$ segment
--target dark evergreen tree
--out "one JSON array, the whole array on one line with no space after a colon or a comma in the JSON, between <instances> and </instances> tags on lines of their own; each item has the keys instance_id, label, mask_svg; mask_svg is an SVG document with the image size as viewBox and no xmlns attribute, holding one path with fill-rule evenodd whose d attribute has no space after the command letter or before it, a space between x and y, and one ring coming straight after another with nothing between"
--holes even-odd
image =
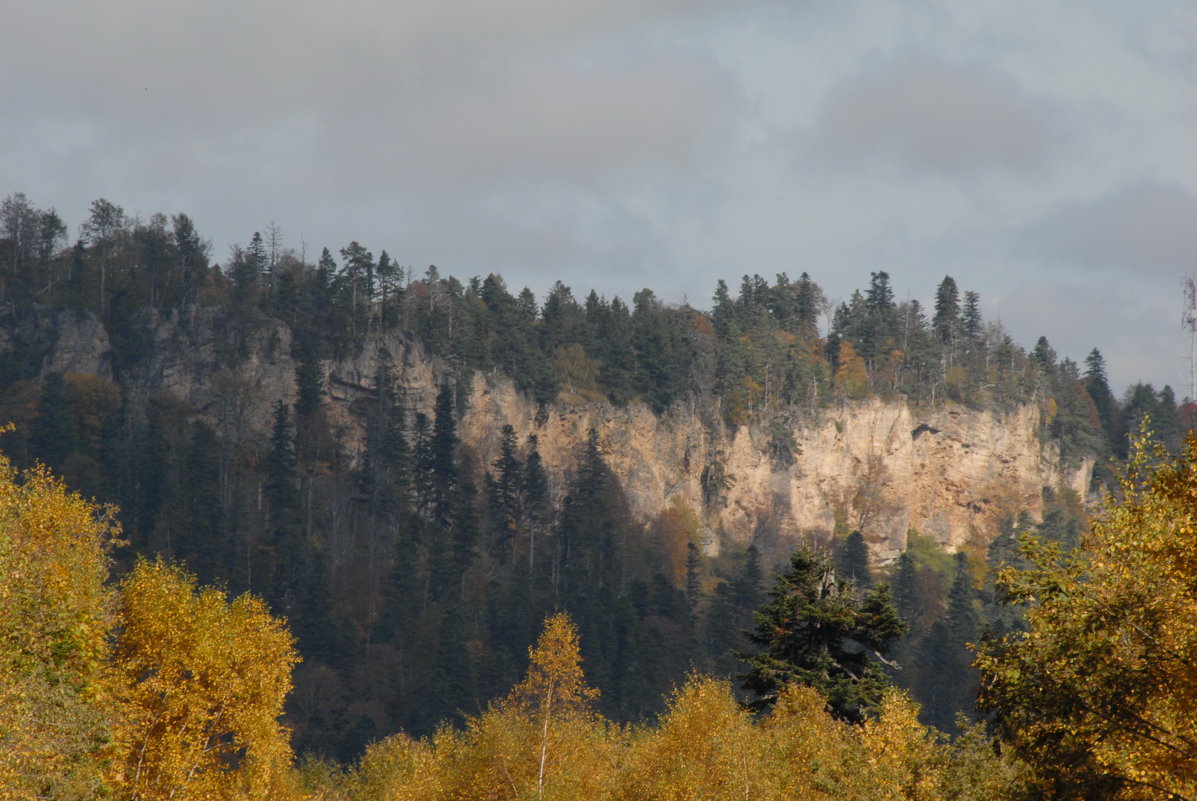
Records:
<instances>
[{"instance_id":1,"label":"dark evergreen tree","mask_svg":"<svg viewBox=\"0 0 1197 801\"><path fill-rule=\"evenodd\" d=\"M365 333L367 329L368 313L376 293L375 272L375 265L372 253L354 240L340 251L343 260L343 268L333 281L335 301L341 306L344 317L348 321L350 339L356 339L359 332Z\"/></svg>"},{"instance_id":2,"label":"dark evergreen tree","mask_svg":"<svg viewBox=\"0 0 1197 801\"><path fill-rule=\"evenodd\" d=\"M871 588L874 583L870 566L870 560L868 546L860 530L853 530L840 545L837 555L837 564L839 573L844 579L856 582L859 587L866 589Z\"/></svg>"},{"instance_id":3,"label":"dark evergreen tree","mask_svg":"<svg viewBox=\"0 0 1197 801\"><path fill-rule=\"evenodd\" d=\"M527 455L524 466L523 504L527 518L526 542L527 578L531 580L535 566L535 559L538 547L543 550L547 532L552 521L552 507L549 489L549 480L538 449L538 441L536 435L529 435L526 445Z\"/></svg>"},{"instance_id":4,"label":"dark evergreen tree","mask_svg":"<svg viewBox=\"0 0 1197 801\"><path fill-rule=\"evenodd\" d=\"M300 478L295 449L295 429L291 419L290 409L281 401L276 405L269 452L265 461L265 494L269 510L269 539L262 555L262 581L267 599L283 614L292 614L295 610L295 603L303 591L300 583L307 577L307 566L310 560L300 516L301 505L299 492Z\"/></svg>"},{"instance_id":5,"label":"dark evergreen tree","mask_svg":"<svg viewBox=\"0 0 1197 801\"><path fill-rule=\"evenodd\" d=\"M734 579L733 584L736 604L739 609L755 613L762 600L763 573L759 549L753 544L748 547L745 552L742 570Z\"/></svg>"},{"instance_id":6,"label":"dark evergreen tree","mask_svg":"<svg viewBox=\"0 0 1197 801\"><path fill-rule=\"evenodd\" d=\"M432 493L430 507L433 523L446 528L452 520L454 491L458 483L456 417L454 408L452 387L446 382L441 387L436 396L432 429L426 453L426 461L421 467L427 474Z\"/></svg>"},{"instance_id":7,"label":"dark evergreen tree","mask_svg":"<svg viewBox=\"0 0 1197 801\"><path fill-rule=\"evenodd\" d=\"M1085 363L1086 367L1083 379L1085 388L1093 402L1098 414L1108 447L1112 450L1117 440L1118 423L1117 414L1117 401L1110 388L1103 356L1097 348L1093 348L1086 358Z\"/></svg>"},{"instance_id":8,"label":"dark evergreen tree","mask_svg":"<svg viewBox=\"0 0 1197 801\"><path fill-rule=\"evenodd\" d=\"M961 320L961 333L966 343L966 347L973 347L982 335L983 321L980 305L980 298L979 293L967 290L964 294L964 302Z\"/></svg>"},{"instance_id":9,"label":"dark evergreen tree","mask_svg":"<svg viewBox=\"0 0 1197 801\"><path fill-rule=\"evenodd\" d=\"M73 406L69 396L66 382L61 374L54 373L46 376L38 406L39 412L33 434L33 450L38 459L54 470L61 472L68 456L79 448L81 435Z\"/></svg>"},{"instance_id":10,"label":"dark evergreen tree","mask_svg":"<svg viewBox=\"0 0 1197 801\"><path fill-rule=\"evenodd\" d=\"M880 366L894 348L898 338L898 317L888 273L882 271L871 273L870 284L863 301L863 317L856 326L857 330L854 344L862 358L872 366Z\"/></svg>"},{"instance_id":11,"label":"dark evergreen tree","mask_svg":"<svg viewBox=\"0 0 1197 801\"><path fill-rule=\"evenodd\" d=\"M789 567L769 592L769 601L758 613L749 639L761 651L741 656L749 669L741 675L742 685L757 697L750 705L756 709L769 709L783 686L796 681L816 688L827 698L830 711L838 718L859 723L880 701L888 681L880 664L886 651L905 632L905 626L891 602L888 587L883 585L863 595L853 583L839 580L829 559L811 550L801 549L791 557Z\"/></svg>"},{"instance_id":12,"label":"dark evergreen tree","mask_svg":"<svg viewBox=\"0 0 1197 801\"><path fill-rule=\"evenodd\" d=\"M491 483L491 512L492 548L503 563L510 565L517 557L511 550L525 522L523 505L525 484L523 466L518 457L515 431L511 425L506 425L501 429L500 453L493 465L494 477Z\"/></svg>"},{"instance_id":13,"label":"dark evergreen tree","mask_svg":"<svg viewBox=\"0 0 1197 801\"><path fill-rule=\"evenodd\" d=\"M187 481L183 485L186 522L177 549L178 557L194 571L200 583L211 584L231 574L232 547L221 497L221 446L215 431L205 423L196 420L190 428L190 446L186 462Z\"/></svg>"},{"instance_id":14,"label":"dark evergreen tree","mask_svg":"<svg viewBox=\"0 0 1197 801\"><path fill-rule=\"evenodd\" d=\"M264 464L266 477L264 489L269 506L272 523L277 526L292 524L299 508L298 483L298 465L295 453L294 442L295 433L290 411L281 400L274 409L274 417L269 450Z\"/></svg>"},{"instance_id":15,"label":"dark evergreen tree","mask_svg":"<svg viewBox=\"0 0 1197 801\"><path fill-rule=\"evenodd\" d=\"M569 288L560 281L556 281L550 290L541 309L541 325L542 348L545 354L551 357L557 349L584 339L584 314Z\"/></svg>"},{"instance_id":16,"label":"dark evergreen tree","mask_svg":"<svg viewBox=\"0 0 1197 801\"><path fill-rule=\"evenodd\" d=\"M962 323L960 315L959 292L955 280L950 276L945 276L937 288L932 323L932 328L942 345L952 349L961 329Z\"/></svg>"},{"instance_id":17,"label":"dark evergreen tree","mask_svg":"<svg viewBox=\"0 0 1197 801\"><path fill-rule=\"evenodd\" d=\"M948 607L945 619L934 625L923 644L918 661L920 680L916 692L924 707L923 719L944 732L955 732L958 714L971 714L976 691L977 677L971 666L972 656L968 644L978 642L980 630L975 591L968 558L963 552L955 555L955 575L948 597Z\"/></svg>"},{"instance_id":18,"label":"dark evergreen tree","mask_svg":"<svg viewBox=\"0 0 1197 801\"><path fill-rule=\"evenodd\" d=\"M918 579L915 561L908 551L903 551L897 562L897 566L892 582L892 595L895 608L906 623L909 630L913 623L918 610L917 589Z\"/></svg>"},{"instance_id":19,"label":"dark evergreen tree","mask_svg":"<svg viewBox=\"0 0 1197 801\"><path fill-rule=\"evenodd\" d=\"M634 310L631 317L632 341L638 364L636 387L638 392L657 411L663 411L683 394L686 388L685 378L688 361L684 342L671 311L660 304L651 290L644 289L634 295Z\"/></svg>"},{"instance_id":20,"label":"dark evergreen tree","mask_svg":"<svg viewBox=\"0 0 1197 801\"><path fill-rule=\"evenodd\" d=\"M1182 434L1174 391L1170 385L1166 385L1158 392L1155 416L1153 418L1153 427L1156 435L1172 453L1179 453L1182 445Z\"/></svg>"},{"instance_id":21,"label":"dark evergreen tree","mask_svg":"<svg viewBox=\"0 0 1197 801\"><path fill-rule=\"evenodd\" d=\"M1039 369L1040 373L1049 376L1053 374L1056 368L1057 355L1045 336L1041 336L1037 341L1035 346L1030 356L1032 363Z\"/></svg>"},{"instance_id":22,"label":"dark evergreen tree","mask_svg":"<svg viewBox=\"0 0 1197 801\"><path fill-rule=\"evenodd\" d=\"M711 314L712 323L717 337L723 342L727 342L730 337L731 326L735 326L739 331L739 324L737 307L731 296L726 282L721 279L717 283L716 289L713 299L713 306Z\"/></svg>"},{"instance_id":23,"label":"dark evergreen tree","mask_svg":"<svg viewBox=\"0 0 1197 801\"><path fill-rule=\"evenodd\" d=\"M702 579L700 554L696 545L691 541L687 546L685 593L691 616L696 616L699 604L702 598L702 589L701 585Z\"/></svg>"},{"instance_id":24,"label":"dark evergreen tree","mask_svg":"<svg viewBox=\"0 0 1197 801\"><path fill-rule=\"evenodd\" d=\"M794 298L795 333L809 340L815 339L818 334L818 319L827 304L826 299L821 288L813 281L807 273L803 272L795 285Z\"/></svg>"}]
</instances>

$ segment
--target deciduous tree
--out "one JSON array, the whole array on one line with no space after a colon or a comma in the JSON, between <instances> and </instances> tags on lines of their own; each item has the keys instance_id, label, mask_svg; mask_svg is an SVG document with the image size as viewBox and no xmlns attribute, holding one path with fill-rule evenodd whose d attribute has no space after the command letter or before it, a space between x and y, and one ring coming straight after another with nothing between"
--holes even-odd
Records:
<instances>
[{"instance_id":1,"label":"deciduous tree","mask_svg":"<svg viewBox=\"0 0 1197 801\"><path fill-rule=\"evenodd\" d=\"M114 753L112 734L116 716L108 667L112 596L106 585L110 551L120 531L109 510L85 501L40 467L19 476L5 457L0 456L0 739L0 798L92 799L105 792L107 763Z\"/></svg>"},{"instance_id":2,"label":"deciduous tree","mask_svg":"<svg viewBox=\"0 0 1197 801\"><path fill-rule=\"evenodd\" d=\"M125 752L120 781L130 799L200 799L218 798L271 799L290 796L290 751L287 734L279 722L284 700L291 686L291 669L298 661L291 636L282 621L271 616L261 600L245 594L230 603L222 590L199 588L190 574L160 562L141 561L121 584L116 651L122 699L126 707L123 737Z\"/></svg>"},{"instance_id":3,"label":"deciduous tree","mask_svg":"<svg viewBox=\"0 0 1197 801\"><path fill-rule=\"evenodd\" d=\"M1056 798L1197 798L1197 602L1197 437L1190 435L1181 458L1172 461L1164 448L1138 441L1121 482L1121 499L1111 500L1078 551L1066 552L1055 545L1026 541L1024 551L1033 564L1027 570L1006 570L1001 576L1013 600L1027 605L1028 633L1014 633L984 645L977 662L982 673L981 708L995 713L998 735L1037 770L1042 794Z\"/></svg>"}]
</instances>

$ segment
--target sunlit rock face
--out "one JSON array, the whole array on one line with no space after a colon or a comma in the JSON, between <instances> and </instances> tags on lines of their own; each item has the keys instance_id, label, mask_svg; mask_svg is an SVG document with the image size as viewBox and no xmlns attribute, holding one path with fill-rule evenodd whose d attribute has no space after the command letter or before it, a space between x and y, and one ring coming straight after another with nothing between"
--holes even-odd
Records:
<instances>
[{"instance_id":1,"label":"sunlit rock face","mask_svg":"<svg viewBox=\"0 0 1197 801\"><path fill-rule=\"evenodd\" d=\"M1039 409L1027 405L1005 413L978 411L947 403L915 408L902 401L864 401L780 417L797 447L779 452L774 441L778 425L726 427L715 411L679 406L660 416L639 403L617 408L606 403L558 404L541 409L504 376L477 374L462 380L401 335L369 339L358 354L322 364L328 414L332 428L351 457L362 452L362 408L372 396L384 362L397 395L412 409L430 414L440 382L451 379L468 393L458 433L481 471L497 459L502 426L511 424L521 444L534 434L556 498L559 502L592 426L596 431L605 459L624 487L633 515L646 524L674 503L688 506L700 522L702 548L712 555L729 544L754 542L772 555L783 555L800 540L826 541L837 532L861 529L878 563L901 554L911 529L930 535L951 549L993 538L1003 515L1025 510L1037 517L1042 508L1042 487L1072 488L1083 496L1093 471L1091 461L1069 468L1062 464L1057 449L1039 442ZM121 379L135 406L162 389L185 401L220 432L236 425L238 437L267 439L276 402L293 403L296 391L290 329L274 320L233 340L222 309L189 307L166 318L147 311L138 322L145 348ZM32 321L31 341L41 342L42 372L112 374L109 340L97 319L49 310ZM0 340L0 352L13 344Z\"/></svg>"},{"instance_id":2,"label":"sunlit rock face","mask_svg":"<svg viewBox=\"0 0 1197 801\"><path fill-rule=\"evenodd\" d=\"M594 403L539 408L505 377L476 374L469 383L469 400L458 433L485 466L497 459L502 426L511 424L521 443L533 434L559 497L592 426L608 464L622 482L633 514L646 523L678 501L695 511L703 526L703 548L713 553L729 542L757 542L780 554L802 539L827 540L838 530L861 529L878 561L892 560L905 548L908 531L914 528L955 550L971 540L986 542L996 535L1001 516L1025 510L1037 517L1043 506L1042 487L1073 488L1083 497L1093 472L1091 461L1069 468L1062 464L1057 449L1039 442L1039 409L1028 405L1005 413L976 411L945 402L930 408L914 408L902 401L873 400L825 409L813 415L792 415L787 424L798 447L789 459L779 458L770 447L771 432L749 425L730 430L708 412L682 407L659 417L639 403L623 407ZM387 348L398 388L410 403L429 414L442 372L422 357L418 349L394 339ZM364 352L360 358L330 365L328 388L348 427L354 425L348 410L355 397L370 394L378 353ZM711 471L717 467L727 477L721 489L709 487Z\"/></svg>"}]
</instances>

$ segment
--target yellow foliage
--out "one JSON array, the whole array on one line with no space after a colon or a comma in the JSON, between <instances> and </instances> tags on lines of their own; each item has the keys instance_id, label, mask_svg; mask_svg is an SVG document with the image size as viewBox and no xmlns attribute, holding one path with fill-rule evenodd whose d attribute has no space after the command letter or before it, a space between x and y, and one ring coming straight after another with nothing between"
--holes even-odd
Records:
<instances>
[{"instance_id":1,"label":"yellow foliage","mask_svg":"<svg viewBox=\"0 0 1197 801\"><path fill-rule=\"evenodd\" d=\"M440 790L441 784L438 772L437 753L430 742L415 740L404 734L400 733L370 746L364 755L354 781L354 797L363 801L424 801L441 797Z\"/></svg>"},{"instance_id":2,"label":"yellow foliage","mask_svg":"<svg viewBox=\"0 0 1197 801\"><path fill-rule=\"evenodd\" d=\"M828 712L826 700L813 688L794 684L783 688L771 713L760 722L757 736L764 739L761 770L769 775L772 789L764 797L782 799L837 799L845 797L843 788L852 782L859 773L860 760L853 727L832 717Z\"/></svg>"},{"instance_id":3,"label":"yellow foliage","mask_svg":"<svg viewBox=\"0 0 1197 801\"><path fill-rule=\"evenodd\" d=\"M548 619L535 647L530 650L530 667L524 680L501 702L469 721L462 732L442 727L430 741L417 741L400 734L369 748L355 779L355 797L367 801L458 799L484 799L498 801L600 798L616 768L618 730L590 710L598 692L587 686L581 669L577 632L567 616L560 613Z\"/></svg>"},{"instance_id":4,"label":"yellow foliage","mask_svg":"<svg viewBox=\"0 0 1197 801\"><path fill-rule=\"evenodd\" d=\"M0 455L0 797L93 798L102 791L105 764L111 755L112 710L109 679L107 631L111 620L111 594L105 587L110 550L119 531L108 510L85 501L39 467L19 477L7 459Z\"/></svg>"},{"instance_id":5,"label":"yellow foliage","mask_svg":"<svg viewBox=\"0 0 1197 801\"><path fill-rule=\"evenodd\" d=\"M126 751L120 781L131 799L274 799L295 794L289 770L291 755L287 734L278 721L297 657L285 625L270 614L261 600L244 594L230 604L222 591L196 588L195 579L181 569L156 562L141 561L121 585L117 658L126 710L123 733Z\"/></svg>"},{"instance_id":6,"label":"yellow foliage","mask_svg":"<svg viewBox=\"0 0 1197 801\"><path fill-rule=\"evenodd\" d=\"M694 678L675 695L656 729L642 732L629 756L615 795L619 799L629 801L686 801L759 798L757 759L752 750L754 744L751 717L734 699L726 682L706 677Z\"/></svg>"},{"instance_id":7,"label":"yellow foliage","mask_svg":"<svg viewBox=\"0 0 1197 801\"><path fill-rule=\"evenodd\" d=\"M912 801L938 798L937 778L938 774L937 755L934 732L919 723L917 717L918 707L899 691L890 689L884 697L877 717L865 722L860 731L860 739L868 768L868 780L873 790L871 797L877 799L908 799Z\"/></svg>"},{"instance_id":8,"label":"yellow foliage","mask_svg":"<svg viewBox=\"0 0 1197 801\"><path fill-rule=\"evenodd\" d=\"M534 740L538 745L536 784L538 789L543 788L546 775L552 765L563 763L570 750L566 747L572 727L564 724L588 717L594 700L598 697L598 691L586 684L581 665L581 657L577 630L567 614L559 613L546 620L544 628L535 646L529 650L530 663L527 675L512 691L506 703L521 720L537 725Z\"/></svg>"},{"instance_id":9,"label":"yellow foliage","mask_svg":"<svg viewBox=\"0 0 1197 801\"><path fill-rule=\"evenodd\" d=\"M845 341L840 344L838 359L838 366L834 378L834 385L837 392L843 396L854 399L860 399L868 397L871 393L868 374L865 363L850 343Z\"/></svg>"},{"instance_id":10,"label":"yellow foliage","mask_svg":"<svg viewBox=\"0 0 1197 801\"><path fill-rule=\"evenodd\" d=\"M1027 615L1030 630L1025 636L1013 635L984 649L978 660L983 675L981 701L997 713L999 729L1021 755L1037 767L1046 792L1073 792L1122 798L1197 798L1197 561L1197 436L1191 435L1179 461L1141 441L1133 450L1128 473L1121 481L1122 499L1111 499L1075 556L1044 546L1027 546L1036 569L1025 572L1007 571L1004 577L1013 596L1030 604Z\"/></svg>"},{"instance_id":11,"label":"yellow foliage","mask_svg":"<svg viewBox=\"0 0 1197 801\"><path fill-rule=\"evenodd\" d=\"M835 719L828 713L826 699L807 686L784 687L772 712L758 721L736 701L727 682L697 675L676 692L657 725L620 730L589 710L594 694L586 688L580 669L576 630L563 614L549 619L532 655L529 674L504 701L468 721L464 730L442 729L425 742L399 734L370 747L350 785L354 801L568 801L598 799L616 801L928 801L941 798L974 801L1001 799L1013 781L976 731L969 733L964 748L948 747L917 721L917 708L897 691L884 698L878 717L859 728Z\"/></svg>"}]
</instances>

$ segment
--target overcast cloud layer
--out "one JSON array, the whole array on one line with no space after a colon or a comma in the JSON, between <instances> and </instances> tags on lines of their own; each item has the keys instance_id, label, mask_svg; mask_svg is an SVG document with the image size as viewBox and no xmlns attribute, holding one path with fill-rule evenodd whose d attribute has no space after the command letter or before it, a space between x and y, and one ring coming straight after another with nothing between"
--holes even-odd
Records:
<instances>
[{"instance_id":1,"label":"overcast cloud layer","mask_svg":"<svg viewBox=\"0 0 1197 801\"><path fill-rule=\"evenodd\" d=\"M134 214L187 212L221 258L273 220L295 250L338 249L354 239L421 272L429 263L461 278L495 272L541 293L560 278L581 297L590 289L627 298L646 285L668 301L706 307L719 277L735 286L743 273L809 272L833 298L843 298L878 269L890 272L898 295L928 302L945 273L974 291L1025 348L1045 334L1060 354L1081 361L1093 346L1104 352L1116 388L1139 379L1189 394L1188 344L1181 330L1182 278L1197 268L1197 5L1189 0L1084 0L860 1L560 0L349 0L336 4L306 0L111 0L17 0L0 27L0 197L19 190L78 228L92 199L106 197Z\"/></svg>"}]
</instances>

